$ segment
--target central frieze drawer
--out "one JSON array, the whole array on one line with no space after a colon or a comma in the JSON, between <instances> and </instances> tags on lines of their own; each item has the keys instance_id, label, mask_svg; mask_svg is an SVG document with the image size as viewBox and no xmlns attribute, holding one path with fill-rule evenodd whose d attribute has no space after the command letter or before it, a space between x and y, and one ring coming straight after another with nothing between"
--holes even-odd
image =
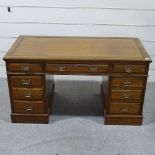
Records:
<instances>
[{"instance_id":1,"label":"central frieze drawer","mask_svg":"<svg viewBox=\"0 0 155 155\"><path fill-rule=\"evenodd\" d=\"M43 90L38 88L27 88L29 89L25 88L14 88L13 87L12 92L13 99L20 100L42 100L43 98Z\"/></svg>"},{"instance_id":2,"label":"central frieze drawer","mask_svg":"<svg viewBox=\"0 0 155 155\"><path fill-rule=\"evenodd\" d=\"M125 89L130 88L143 88L145 79L144 77L112 77L112 87L117 89L124 88L122 89L127 88Z\"/></svg>"},{"instance_id":3,"label":"central frieze drawer","mask_svg":"<svg viewBox=\"0 0 155 155\"><path fill-rule=\"evenodd\" d=\"M132 103L133 104L129 103L112 103L110 106L109 112L112 114L139 114L140 110L140 104Z\"/></svg>"},{"instance_id":4,"label":"central frieze drawer","mask_svg":"<svg viewBox=\"0 0 155 155\"><path fill-rule=\"evenodd\" d=\"M63 71L65 74L65 72L70 73L107 73L108 71L108 65L104 64L106 65L103 64L99 65L93 65L89 64L91 65L79 64L47 64L46 67L46 72L58 73L62 73L63 75Z\"/></svg>"},{"instance_id":5,"label":"central frieze drawer","mask_svg":"<svg viewBox=\"0 0 155 155\"><path fill-rule=\"evenodd\" d=\"M41 76L11 76L10 78L11 86L14 87L42 87L43 85L43 81Z\"/></svg>"},{"instance_id":6,"label":"central frieze drawer","mask_svg":"<svg viewBox=\"0 0 155 155\"><path fill-rule=\"evenodd\" d=\"M13 106L14 108L14 112L17 113L35 113L39 114L40 113L44 113L45 111L45 106L42 101L14 101L14 105Z\"/></svg>"},{"instance_id":7,"label":"central frieze drawer","mask_svg":"<svg viewBox=\"0 0 155 155\"><path fill-rule=\"evenodd\" d=\"M141 101L142 99L142 90L112 90L111 95L111 99L113 100L117 100L132 101Z\"/></svg>"},{"instance_id":8,"label":"central frieze drawer","mask_svg":"<svg viewBox=\"0 0 155 155\"><path fill-rule=\"evenodd\" d=\"M38 73L42 72L42 65L38 63L8 63L7 66L7 71L10 72L27 73Z\"/></svg>"},{"instance_id":9,"label":"central frieze drawer","mask_svg":"<svg viewBox=\"0 0 155 155\"><path fill-rule=\"evenodd\" d=\"M139 73L143 74L146 73L146 65L136 64L135 65L131 64L114 64L113 67L113 72L116 73L125 73L130 74L135 73Z\"/></svg>"}]
</instances>

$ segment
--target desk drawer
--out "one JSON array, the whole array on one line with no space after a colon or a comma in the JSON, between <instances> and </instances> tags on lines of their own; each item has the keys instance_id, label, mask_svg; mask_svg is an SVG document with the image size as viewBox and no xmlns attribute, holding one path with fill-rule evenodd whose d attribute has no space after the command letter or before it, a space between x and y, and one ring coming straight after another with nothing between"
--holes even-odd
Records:
<instances>
[{"instance_id":1,"label":"desk drawer","mask_svg":"<svg viewBox=\"0 0 155 155\"><path fill-rule=\"evenodd\" d=\"M129 103L113 103L110 105L109 112L112 114L139 114L140 112L140 104L132 103L133 104Z\"/></svg>"},{"instance_id":2,"label":"desk drawer","mask_svg":"<svg viewBox=\"0 0 155 155\"><path fill-rule=\"evenodd\" d=\"M116 100L131 101L141 101L142 99L142 90L112 90L111 94L111 98L112 100Z\"/></svg>"},{"instance_id":3,"label":"desk drawer","mask_svg":"<svg viewBox=\"0 0 155 155\"><path fill-rule=\"evenodd\" d=\"M41 113L45 113L45 106L42 101L14 101L14 112L17 113L37 113L37 114Z\"/></svg>"},{"instance_id":4,"label":"desk drawer","mask_svg":"<svg viewBox=\"0 0 155 155\"><path fill-rule=\"evenodd\" d=\"M13 87L12 92L13 99L18 100L43 100L43 90L38 88L14 88Z\"/></svg>"},{"instance_id":5,"label":"desk drawer","mask_svg":"<svg viewBox=\"0 0 155 155\"><path fill-rule=\"evenodd\" d=\"M145 79L144 77L112 77L112 88L116 88L121 89L121 88L126 89L139 88L143 88Z\"/></svg>"},{"instance_id":6,"label":"desk drawer","mask_svg":"<svg viewBox=\"0 0 155 155\"><path fill-rule=\"evenodd\" d=\"M41 76L10 76L10 80L12 88L13 87L24 87L22 88L27 87L42 87L43 85L43 80Z\"/></svg>"},{"instance_id":7,"label":"desk drawer","mask_svg":"<svg viewBox=\"0 0 155 155\"><path fill-rule=\"evenodd\" d=\"M114 64L113 67L113 72L116 73L123 73L132 74L137 73L142 74L146 73L146 65L143 65L139 64L141 65L137 64L134 65L130 64Z\"/></svg>"},{"instance_id":8,"label":"desk drawer","mask_svg":"<svg viewBox=\"0 0 155 155\"><path fill-rule=\"evenodd\" d=\"M12 72L27 73L38 73L42 72L42 65L37 63L8 63L7 66L7 70L8 72Z\"/></svg>"},{"instance_id":9,"label":"desk drawer","mask_svg":"<svg viewBox=\"0 0 155 155\"><path fill-rule=\"evenodd\" d=\"M102 64L104 65L100 64L102 65L93 65L89 64L91 65L79 64L47 64L46 67L46 72L59 73L63 74L64 73L74 73L72 74L77 73L107 73L108 71L108 65L104 64L106 65Z\"/></svg>"}]
</instances>

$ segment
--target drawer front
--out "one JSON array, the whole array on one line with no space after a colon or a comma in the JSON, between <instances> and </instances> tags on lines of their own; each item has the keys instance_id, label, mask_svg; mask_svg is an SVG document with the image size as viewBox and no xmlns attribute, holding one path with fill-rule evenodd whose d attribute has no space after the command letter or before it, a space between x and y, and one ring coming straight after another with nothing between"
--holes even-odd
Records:
<instances>
[{"instance_id":1,"label":"drawer front","mask_svg":"<svg viewBox=\"0 0 155 155\"><path fill-rule=\"evenodd\" d=\"M112 90L111 94L111 98L112 100L116 100L131 101L141 101L142 99L142 90L130 90L132 91L128 90Z\"/></svg>"},{"instance_id":2,"label":"drawer front","mask_svg":"<svg viewBox=\"0 0 155 155\"><path fill-rule=\"evenodd\" d=\"M14 112L17 113L37 113L37 114L41 113L45 113L45 106L42 101L14 101Z\"/></svg>"},{"instance_id":3,"label":"drawer front","mask_svg":"<svg viewBox=\"0 0 155 155\"><path fill-rule=\"evenodd\" d=\"M38 88L14 88L13 87L12 92L13 99L18 100L43 100L43 90Z\"/></svg>"},{"instance_id":4,"label":"drawer front","mask_svg":"<svg viewBox=\"0 0 155 155\"><path fill-rule=\"evenodd\" d=\"M135 104L137 103L133 104L135 103L130 104L132 103L113 103L110 105L109 112L112 114L139 114L140 112L140 104Z\"/></svg>"},{"instance_id":5,"label":"drawer front","mask_svg":"<svg viewBox=\"0 0 155 155\"><path fill-rule=\"evenodd\" d=\"M33 63L9 63L8 62L7 67L8 72L12 72L27 73L38 73L42 72L42 65L41 64Z\"/></svg>"},{"instance_id":6,"label":"drawer front","mask_svg":"<svg viewBox=\"0 0 155 155\"><path fill-rule=\"evenodd\" d=\"M42 87L43 85L43 78L40 76L11 76L10 78L11 86L14 87L24 87L22 88L27 87Z\"/></svg>"},{"instance_id":7,"label":"drawer front","mask_svg":"<svg viewBox=\"0 0 155 155\"><path fill-rule=\"evenodd\" d=\"M127 64L114 64L113 67L113 72L116 73L123 73L132 74L137 73L142 74L146 73L146 65L141 65L135 64L137 65Z\"/></svg>"},{"instance_id":8,"label":"drawer front","mask_svg":"<svg viewBox=\"0 0 155 155\"><path fill-rule=\"evenodd\" d=\"M141 77L112 77L112 88L116 88L119 89L123 88L123 89L138 88L143 88L144 84L145 78Z\"/></svg>"},{"instance_id":9,"label":"drawer front","mask_svg":"<svg viewBox=\"0 0 155 155\"><path fill-rule=\"evenodd\" d=\"M104 64L106 65L93 65L89 64L91 65L79 64L47 64L46 67L46 72L59 73L57 74L74 73L72 74L76 73L74 74L79 73L92 73L90 74L97 73L107 73L108 71L108 65Z\"/></svg>"}]
</instances>

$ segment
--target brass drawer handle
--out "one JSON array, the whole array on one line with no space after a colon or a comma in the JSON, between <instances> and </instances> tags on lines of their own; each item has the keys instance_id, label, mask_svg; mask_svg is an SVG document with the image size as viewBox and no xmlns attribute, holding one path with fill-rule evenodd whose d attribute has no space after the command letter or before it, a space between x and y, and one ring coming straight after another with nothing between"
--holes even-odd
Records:
<instances>
[{"instance_id":1,"label":"brass drawer handle","mask_svg":"<svg viewBox=\"0 0 155 155\"><path fill-rule=\"evenodd\" d=\"M131 81L123 81L124 86L129 86L133 83Z\"/></svg>"},{"instance_id":2,"label":"brass drawer handle","mask_svg":"<svg viewBox=\"0 0 155 155\"><path fill-rule=\"evenodd\" d=\"M31 79L22 79L22 81L21 82L23 86L29 86L31 81L29 80Z\"/></svg>"},{"instance_id":3,"label":"brass drawer handle","mask_svg":"<svg viewBox=\"0 0 155 155\"><path fill-rule=\"evenodd\" d=\"M25 106L25 110L28 111L32 111L32 106L28 105L29 106Z\"/></svg>"},{"instance_id":4,"label":"brass drawer handle","mask_svg":"<svg viewBox=\"0 0 155 155\"><path fill-rule=\"evenodd\" d=\"M28 93L25 93L24 97L25 95L25 98L31 98L32 97L32 93L30 92L26 92Z\"/></svg>"},{"instance_id":5,"label":"brass drawer handle","mask_svg":"<svg viewBox=\"0 0 155 155\"><path fill-rule=\"evenodd\" d=\"M133 67L131 66L126 65L125 68L125 72L128 73L132 73L133 71Z\"/></svg>"},{"instance_id":6,"label":"brass drawer handle","mask_svg":"<svg viewBox=\"0 0 155 155\"><path fill-rule=\"evenodd\" d=\"M29 72L30 70L30 66L23 66L22 65L21 70L25 72Z\"/></svg>"},{"instance_id":7,"label":"brass drawer handle","mask_svg":"<svg viewBox=\"0 0 155 155\"><path fill-rule=\"evenodd\" d=\"M97 67L91 67L89 68L91 72L96 72L97 71Z\"/></svg>"},{"instance_id":8,"label":"brass drawer handle","mask_svg":"<svg viewBox=\"0 0 155 155\"><path fill-rule=\"evenodd\" d=\"M123 96L124 99L129 99L131 97L129 93L124 93Z\"/></svg>"},{"instance_id":9,"label":"brass drawer handle","mask_svg":"<svg viewBox=\"0 0 155 155\"><path fill-rule=\"evenodd\" d=\"M121 107L120 110L122 112L128 112L130 110L126 107Z\"/></svg>"},{"instance_id":10,"label":"brass drawer handle","mask_svg":"<svg viewBox=\"0 0 155 155\"><path fill-rule=\"evenodd\" d=\"M59 71L65 71L66 67L64 66L60 66L58 70Z\"/></svg>"}]
</instances>

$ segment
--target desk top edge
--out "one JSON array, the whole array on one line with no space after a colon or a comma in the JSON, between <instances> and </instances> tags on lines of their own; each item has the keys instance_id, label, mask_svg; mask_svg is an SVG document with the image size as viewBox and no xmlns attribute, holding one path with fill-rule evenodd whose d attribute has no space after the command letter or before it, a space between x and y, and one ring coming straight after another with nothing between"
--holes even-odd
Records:
<instances>
[{"instance_id":1,"label":"desk top edge","mask_svg":"<svg viewBox=\"0 0 155 155\"><path fill-rule=\"evenodd\" d=\"M18 37L7 53L4 57L3 60L8 61L21 60L25 60L29 61L34 60L34 62L38 60L39 61L48 61L46 60L53 61L68 61L72 59L74 61L84 61L82 60L89 61L122 61L137 61L148 62L152 62L151 58L150 57L143 46L139 39L140 38L132 37L88 37L70 36L34 36L22 35ZM29 58L17 56L13 56L12 54L20 44L21 42L24 38L53 38L51 39L58 38L65 39L69 38L78 39L100 39L98 40L105 39L124 39L130 39L134 41L139 49L144 59L112 59L113 60L109 59L97 58L87 57L85 60L85 57L73 57L69 59L68 59L64 57L63 58L57 57L52 57L52 59L40 58L34 58L33 56L32 60L29 56Z\"/></svg>"}]
</instances>

